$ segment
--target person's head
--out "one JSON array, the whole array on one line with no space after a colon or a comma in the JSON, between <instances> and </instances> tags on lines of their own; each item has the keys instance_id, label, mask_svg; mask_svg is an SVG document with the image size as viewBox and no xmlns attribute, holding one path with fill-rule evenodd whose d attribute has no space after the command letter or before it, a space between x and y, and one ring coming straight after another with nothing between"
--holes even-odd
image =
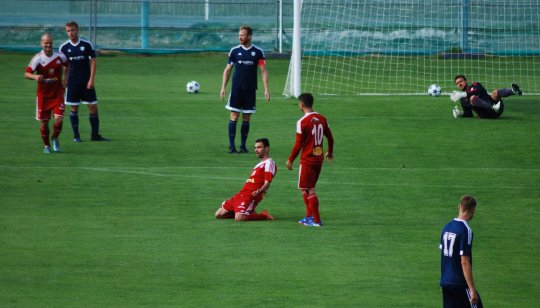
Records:
<instances>
[{"instance_id":1,"label":"person's head","mask_svg":"<svg viewBox=\"0 0 540 308\"><path fill-rule=\"evenodd\" d=\"M268 138L260 138L255 141L254 149L255 153L258 158L263 158L268 155L269 151L269 146L270 146Z\"/></svg>"},{"instance_id":2,"label":"person's head","mask_svg":"<svg viewBox=\"0 0 540 308\"><path fill-rule=\"evenodd\" d=\"M461 90L465 90L467 86L467 80L465 76L463 75L457 75L454 80L457 88Z\"/></svg>"},{"instance_id":3,"label":"person's head","mask_svg":"<svg viewBox=\"0 0 540 308\"><path fill-rule=\"evenodd\" d=\"M459 214L460 218L464 219L468 221L472 219L474 216L476 210L476 206L477 204L476 200L473 196L469 195L465 195L461 197L461 199L459 205L458 204Z\"/></svg>"},{"instance_id":4,"label":"person's head","mask_svg":"<svg viewBox=\"0 0 540 308\"><path fill-rule=\"evenodd\" d=\"M241 26L239 30L239 40L241 45L245 46L249 46L251 43L252 36L252 32L253 32L251 27L247 26L243 25L245 26Z\"/></svg>"},{"instance_id":5,"label":"person's head","mask_svg":"<svg viewBox=\"0 0 540 308\"><path fill-rule=\"evenodd\" d=\"M310 93L303 93L298 97L299 107L302 110L307 109L311 110L313 108L314 98L312 94Z\"/></svg>"},{"instance_id":6,"label":"person's head","mask_svg":"<svg viewBox=\"0 0 540 308\"><path fill-rule=\"evenodd\" d=\"M53 40L52 35L46 32L42 34L41 39L41 47L46 55L48 56L52 55L53 51Z\"/></svg>"},{"instance_id":7,"label":"person's head","mask_svg":"<svg viewBox=\"0 0 540 308\"><path fill-rule=\"evenodd\" d=\"M67 37L72 41L77 41L78 39L79 26L78 25L75 21L68 21L65 26Z\"/></svg>"}]
</instances>

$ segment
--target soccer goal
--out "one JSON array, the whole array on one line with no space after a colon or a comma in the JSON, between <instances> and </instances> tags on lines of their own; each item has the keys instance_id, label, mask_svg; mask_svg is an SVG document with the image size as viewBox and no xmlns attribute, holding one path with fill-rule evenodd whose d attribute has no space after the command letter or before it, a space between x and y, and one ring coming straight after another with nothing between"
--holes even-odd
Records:
<instances>
[{"instance_id":1,"label":"soccer goal","mask_svg":"<svg viewBox=\"0 0 540 308\"><path fill-rule=\"evenodd\" d=\"M540 0L356 0L295 0L295 10L292 57L284 93L288 96L298 96L301 91L325 95L425 94L430 84L436 83L442 86L443 93L454 91L454 75L465 74L470 81L481 81L488 90L510 86L512 82L517 82L526 94L540 94Z\"/></svg>"}]
</instances>

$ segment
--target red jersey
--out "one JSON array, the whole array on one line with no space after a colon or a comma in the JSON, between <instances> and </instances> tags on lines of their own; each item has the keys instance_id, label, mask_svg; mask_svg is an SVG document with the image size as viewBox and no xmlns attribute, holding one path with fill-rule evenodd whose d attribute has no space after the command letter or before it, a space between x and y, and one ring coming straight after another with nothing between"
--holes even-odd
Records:
<instances>
[{"instance_id":1,"label":"red jersey","mask_svg":"<svg viewBox=\"0 0 540 308\"><path fill-rule=\"evenodd\" d=\"M323 136L327 137L328 145L328 152L333 153L334 140L330 129L324 116L315 112L311 112L304 115L301 119L297 121L296 130L296 142L289 157L289 161L293 162L301 150L301 153L300 163L307 164L322 164L324 159L323 140Z\"/></svg>"},{"instance_id":2,"label":"red jersey","mask_svg":"<svg viewBox=\"0 0 540 308\"><path fill-rule=\"evenodd\" d=\"M36 73L43 76L42 82L38 82L37 93L38 97L44 97L48 98L52 97L63 96L64 92L64 89L62 85L62 79L63 67L67 65L67 59L64 54L54 51L51 57L49 57L42 51L33 57L26 69L26 72L31 73L37 72Z\"/></svg>"},{"instance_id":3,"label":"red jersey","mask_svg":"<svg viewBox=\"0 0 540 308\"><path fill-rule=\"evenodd\" d=\"M242 192L252 192L262 187L265 181L271 182L277 171L276 165L272 158L269 158L260 162L253 168L250 176L245 183L241 191Z\"/></svg>"}]
</instances>

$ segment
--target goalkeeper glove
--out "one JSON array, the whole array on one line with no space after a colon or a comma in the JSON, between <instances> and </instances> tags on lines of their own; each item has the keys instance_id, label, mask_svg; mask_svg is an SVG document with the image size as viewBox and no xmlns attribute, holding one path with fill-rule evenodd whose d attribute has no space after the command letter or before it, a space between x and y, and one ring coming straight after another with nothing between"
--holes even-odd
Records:
<instances>
[{"instance_id":1,"label":"goalkeeper glove","mask_svg":"<svg viewBox=\"0 0 540 308\"><path fill-rule=\"evenodd\" d=\"M452 111L454 118L459 118L463 116L463 111L459 110L458 106L455 106L453 110Z\"/></svg>"},{"instance_id":2,"label":"goalkeeper glove","mask_svg":"<svg viewBox=\"0 0 540 308\"><path fill-rule=\"evenodd\" d=\"M466 92L454 91L453 92L450 96L451 100L455 102L459 101L461 98L465 98L467 95L467 93Z\"/></svg>"}]
</instances>

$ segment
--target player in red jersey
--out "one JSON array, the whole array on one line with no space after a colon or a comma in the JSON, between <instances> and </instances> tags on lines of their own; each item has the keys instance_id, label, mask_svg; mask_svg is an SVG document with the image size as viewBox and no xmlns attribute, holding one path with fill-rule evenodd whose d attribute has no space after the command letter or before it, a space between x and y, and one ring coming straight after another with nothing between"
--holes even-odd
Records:
<instances>
[{"instance_id":1,"label":"player in red jersey","mask_svg":"<svg viewBox=\"0 0 540 308\"><path fill-rule=\"evenodd\" d=\"M52 133L53 147L54 152L60 152L60 147L58 139L62 129L64 108L64 88L62 84L63 69L67 64L67 58L61 53L53 51L53 37L48 33L44 33L41 38L41 43L42 51L34 56L26 68L24 76L29 79L38 81L37 91L36 108L36 119L41 122L40 128L41 134L44 144L44 153L50 153L51 151L49 136L50 135L49 124L51 117L51 111L54 115L53 134Z\"/></svg>"},{"instance_id":2,"label":"player in red jersey","mask_svg":"<svg viewBox=\"0 0 540 308\"><path fill-rule=\"evenodd\" d=\"M215 213L215 217L219 219L229 218L233 218L238 221L273 220L273 218L265 209L259 214L255 212L255 209L262 200L270 185L277 171L274 160L269 155L269 140L266 138L256 139L254 150L256 155L261 161L252 169L252 173L245 183L241 191L229 199L223 202L221 206Z\"/></svg>"},{"instance_id":3,"label":"player in red jersey","mask_svg":"<svg viewBox=\"0 0 540 308\"><path fill-rule=\"evenodd\" d=\"M334 140L330 129L324 116L318 113L313 110L313 96L309 93L303 93L298 97L300 110L304 113L304 117L297 121L296 136L296 142L286 163L287 169L292 170L292 163L301 151L298 188L302 191L303 198L306 209L306 216L298 222L308 226L322 226L319 211L319 203L315 188L325 156L330 163L333 159L333 152ZM323 156L323 136L327 137L328 146L328 150Z\"/></svg>"}]
</instances>

